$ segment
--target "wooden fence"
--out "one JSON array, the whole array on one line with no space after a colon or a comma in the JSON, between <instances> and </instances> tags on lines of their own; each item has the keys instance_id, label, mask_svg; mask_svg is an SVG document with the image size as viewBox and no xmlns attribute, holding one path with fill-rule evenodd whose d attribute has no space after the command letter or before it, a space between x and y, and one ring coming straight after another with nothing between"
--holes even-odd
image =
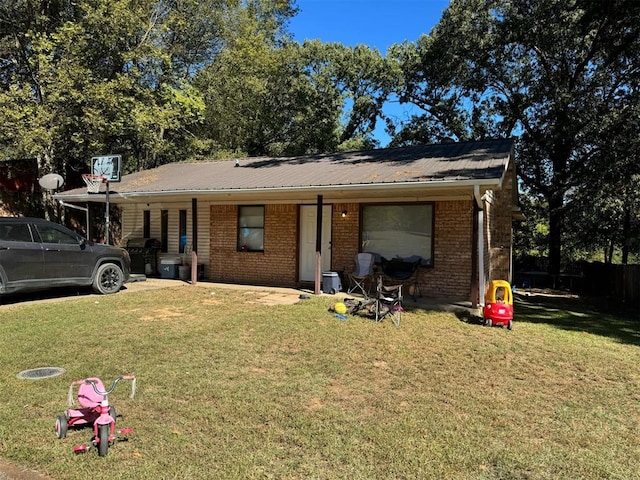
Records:
<instances>
[{"instance_id":1,"label":"wooden fence","mask_svg":"<svg viewBox=\"0 0 640 480\"><path fill-rule=\"evenodd\" d=\"M616 300L629 306L638 306L640 309L640 265L624 265L606 264L598 262L582 264L582 276L580 288L581 292L590 296L605 296Z\"/></svg>"}]
</instances>

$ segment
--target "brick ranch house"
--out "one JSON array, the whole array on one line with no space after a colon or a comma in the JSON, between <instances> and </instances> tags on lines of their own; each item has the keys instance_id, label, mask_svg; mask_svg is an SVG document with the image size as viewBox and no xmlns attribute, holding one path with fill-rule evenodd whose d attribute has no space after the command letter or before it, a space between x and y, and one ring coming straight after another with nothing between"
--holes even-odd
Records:
<instances>
[{"instance_id":1,"label":"brick ranch house","mask_svg":"<svg viewBox=\"0 0 640 480\"><path fill-rule=\"evenodd\" d=\"M161 240L163 256L196 253L198 263L203 265L205 278L218 282L294 287L315 284L317 293L320 272L353 270L355 254L366 250L387 258L422 257L418 278L422 295L480 301L486 284L492 279L512 279L512 222L519 214L512 139L471 142L438 144L283 158L258 158L190 163L174 163L123 176L120 183L110 183L109 201L121 210L122 245L132 238L151 237ZM105 193L88 193L84 188L57 193L54 198L68 203L105 202Z\"/></svg>"}]
</instances>

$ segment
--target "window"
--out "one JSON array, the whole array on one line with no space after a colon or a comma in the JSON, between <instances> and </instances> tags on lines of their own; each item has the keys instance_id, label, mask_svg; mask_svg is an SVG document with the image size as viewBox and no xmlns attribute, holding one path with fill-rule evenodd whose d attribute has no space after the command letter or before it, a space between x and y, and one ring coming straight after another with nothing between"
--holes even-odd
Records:
<instances>
[{"instance_id":1,"label":"window","mask_svg":"<svg viewBox=\"0 0 640 480\"><path fill-rule=\"evenodd\" d=\"M187 242L187 210L180 210L179 213L179 253L185 253L186 246Z\"/></svg>"},{"instance_id":2,"label":"window","mask_svg":"<svg viewBox=\"0 0 640 480\"><path fill-rule=\"evenodd\" d=\"M151 235L151 221L150 210L144 210L143 213L143 237L148 239Z\"/></svg>"},{"instance_id":3,"label":"window","mask_svg":"<svg viewBox=\"0 0 640 480\"><path fill-rule=\"evenodd\" d=\"M8 241L21 242L32 242L32 238L27 224L0 224L0 240Z\"/></svg>"},{"instance_id":4,"label":"window","mask_svg":"<svg viewBox=\"0 0 640 480\"><path fill-rule=\"evenodd\" d=\"M74 235L57 229L52 226L46 225L37 225L37 230L40 236L43 243L62 244L77 245L81 242L78 237Z\"/></svg>"},{"instance_id":5,"label":"window","mask_svg":"<svg viewBox=\"0 0 640 480\"><path fill-rule=\"evenodd\" d=\"M239 251L264 251L264 206L240 206L238 210L238 245L237 247Z\"/></svg>"},{"instance_id":6,"label":"window","mask_svg":"<svg viewBox=\"0 0 640 480\"><path fill-rule=\"evenodd\" d=\"M168 210L161 210L161 251L165 253L168 252Z\"/></svg>"},{"instance_id":7,"label":"window","mask_svg":"<svg viewBox=\"0 0 640 480\"><path fill-rule=\"evenodd\" d=\"M433 257L433 204L395 204L393 205L365 205L362 209L362 251L373 253L388 259L397 258L407 259L417 256L422 257L424 264L432 265Z\"/></svg>"}]
</instances>

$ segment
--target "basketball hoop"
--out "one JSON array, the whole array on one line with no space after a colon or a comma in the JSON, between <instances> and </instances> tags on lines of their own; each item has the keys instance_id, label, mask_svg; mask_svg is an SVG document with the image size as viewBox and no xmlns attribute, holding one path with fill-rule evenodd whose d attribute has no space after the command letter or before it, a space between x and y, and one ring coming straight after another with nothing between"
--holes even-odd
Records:
<instances>
[{"instance_id":1,"label":"basketball hoop","mask_svg":"<svg viewBox=\"0 0 640 480\"><path fill-rule=\"evenodd\" d=\"M100 175L90 174L82 174L82 178L87 186L87 193L99 193L101 184L106 183L107 179Z\"/></svg>"}]
</instances>

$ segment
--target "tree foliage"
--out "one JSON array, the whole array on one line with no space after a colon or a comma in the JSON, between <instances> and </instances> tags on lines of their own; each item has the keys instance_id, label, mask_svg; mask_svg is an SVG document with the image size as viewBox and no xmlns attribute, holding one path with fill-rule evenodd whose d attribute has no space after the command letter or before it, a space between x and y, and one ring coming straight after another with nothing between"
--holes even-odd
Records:
<instances>
[{"instance_id":1,"label":"tree foliage","mask_svg":"<svg viewBox=\"0 0 640 480\"><path fill-rule=\"evenodd\" d=\"M204 105L194 90L186 83L191 65L202 61L217 48L215 31L204 34L202 30L215 30L216 19L195 16L195 11L204 13L204 6L214 8L220 2L198 2L189 0L177 2L133 1L128 0L34 1L4 0L0 5L0 108L6 121L0 131L0 145L5 156L32 156L38 159L41 175L53 171L67 175L74 171L87 171L87 160L93 155L116 152L128 154L137 160L156 159L190 140L184 131L198 121ZM202 34L187 33L183 26L188 22Z\"/></svg>"},{"instance_id":2,"label":"tree foliage","mask_svg":"<svg viewBox=\"0 0 640 480\"><path fill-rule=\"evenodd\" d=\"M613 137L595 134L606 117L611 134L621 138L622 125L631 120L637 131L638 119L617 113L626 105L637 105L637 84L639 76L640 3L631 0L453 0L439 23L428 36L424 36L414 43L395 47L393 54L404 72L404 79L399 88L401 101L416 104L424 112L402 127L396 138L397 142L446 138L480 138L497 134L518 136L518 173L526 189L543 199L548 209L549 268L554 273L560 269L563 232L570 224L567 199L575 191L595 193L593 180L599 173L586 168L594 158L595 152L606 152ZM612 164L622 160L621 156L600 155L601 161Z\"/></svg>"},{"instance_id":3,"label":"tree foliage","mask_svg":"<svg viewBox=\"0 0 640 480\"><path fill-rule=\"evenodd\" d=\"M253 155L298 155L346 149L370 148L376 145L372 135L377 120L383 116L382 107L391 89L395 73L379 52L362 45L351 48L339 44L308 41L302 44L286 41L274 44L261 32L255 19L247 18L236 27L228 48L209 66L200 73L196 83L203 93L207 106L206 133L221 151Z\"/></svg>"},{"instance_id":4,"label":"tree foliage","mask_svg":"<svg viewBox=\"0 0 640 480\"><path fill-rule=\"evenodd\" d=\"M379 52L360 46L354 49L315 42L300 45L289 40L286 23L297 11L292 0L0 0L0 110L6 120L0 128L0 156L6 158L37 157L41 175L53 171L78 180L92 156L108 153L123 154L125 173L200 155L229 153L283 155L321 152L376 145L371 134L390 86L388 66Z\"/></svg>"},{"instance_id":5,"label":"tree foliage","mask_svg":"<svg viewBox=\"0 0 640 480\"><path fill-rule=\"evenodd\" d=\"M504 136L517 136L518 173L532 220L527 228L536 242L521 250L548 252L551 272L557 272L564 256L601 251L610 260L618 248L623 262L640 249L640 147L640 2L629 0L452 0L432 33L391 48L386 55L361 44L353 48L319 41L291 42L286 21L297 13L293 0L0 0L0 158L36 158L40 175L55 171L76 182L93 155L119 152L125 159L124 173L203 155L296 155L379 146L372 133L382 120L393 137L391 145ZM393 100L413 107L414 117L400 125L385 115L384 105ZM546 236L549 244L543 248L539 241Z\"/></svg>"}]
</instances>

